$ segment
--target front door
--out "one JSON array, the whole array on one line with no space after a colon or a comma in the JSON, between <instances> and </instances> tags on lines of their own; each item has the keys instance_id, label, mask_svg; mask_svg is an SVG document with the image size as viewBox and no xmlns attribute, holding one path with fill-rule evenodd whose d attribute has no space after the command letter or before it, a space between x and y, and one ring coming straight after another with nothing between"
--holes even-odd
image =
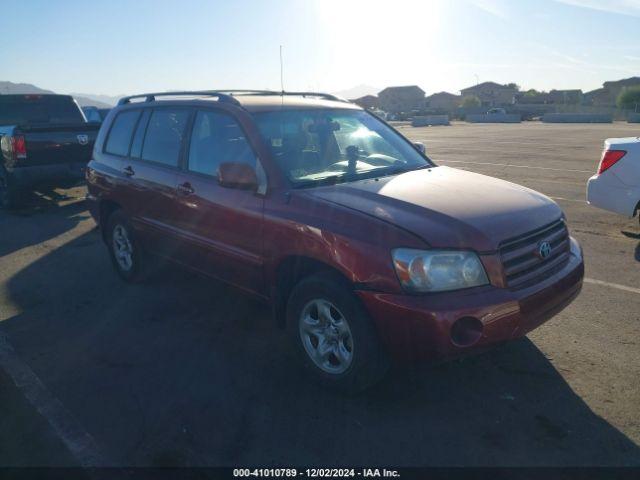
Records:
<instances>
[{"instance_id":1,"label":"front door","mask_svg":"<svg viewBox=\"0 0 640 480\"><path fill-rule=\"evenodd\" d=\"M179 176L176 188L180 210L177 216L178 226L183 236L182 261L199 270L250 291L264 295L263 259L262 255L263 197L255 192L221 186L218 181L218 168L221 163L234 162L249 164L253 168L259 168L258 160L241 127L233 117L225 112L212 110L201 110L196 113L186 154L185 169Z\"/></svg>"}]
</instances>

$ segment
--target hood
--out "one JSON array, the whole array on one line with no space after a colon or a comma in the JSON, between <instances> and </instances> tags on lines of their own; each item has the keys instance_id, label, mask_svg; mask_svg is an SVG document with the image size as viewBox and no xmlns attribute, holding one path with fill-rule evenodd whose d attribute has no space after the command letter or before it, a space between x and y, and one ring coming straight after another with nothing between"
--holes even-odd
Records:
<instances>
[{"instance_id":1,"label":"hood","mask_svg":"<svg viewBox=\"0 0 640 480\"><path fill-rule=\"evenodd\" d=\"M359 211L396 225L417 235L434 248L469 248L481 252L495 251L501 241L526 233L561 218L562 212L558 205L547 197L531 189L488 176L443 166L433 168L413 171L398 175L316 188L308 191L312 196Z\"/></svg>"}]
</instances>

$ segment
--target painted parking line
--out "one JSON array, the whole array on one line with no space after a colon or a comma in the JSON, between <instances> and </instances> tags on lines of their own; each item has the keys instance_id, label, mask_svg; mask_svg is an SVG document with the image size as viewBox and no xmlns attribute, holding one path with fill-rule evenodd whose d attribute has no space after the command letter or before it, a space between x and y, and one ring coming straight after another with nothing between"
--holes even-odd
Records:
<instances>
[{"instance_id":1,"label":"painted parking line","mask_svg":"<svg viewBox=\"0 0 640 480\"><path fill-rule=\"evenodd\" d=\"M619 284L608 282L603 281L585 277L584 282L608 287L617 289L628 292L640 294L640 288L631 287Z\"/></svg>"},{"instance_id":2,"label":"painted parking line","mask_svg":"<svg viewBox=\"0 0 640 480\"><path fill-rule=\"evenodd\" d=\"M554 147L559 147L566 148L567 144L565 143L548 143L545 141L531 141L509 140L505 140L491 139L491 145L498 145L502 144L509 145L535 146L538 150L541 146L545 148ZM423 141L427 146L431 143L440 143L451 144L457 137L452 136L448 138L423 138L418 141Z\"/></svg>"},{"instance_id":3,"label":"painted parking line","mask_svg":"<svg viewBox=\"0 0 640 480\"><path fill-rule=\"evenodd\" d=\"M530 166L526 165L506 164L500 163L478 162L469 161L451 160L439 160L438 163L458 163L478 165L497 166L518 168L533 169L546 170L567 172L594 173L590 170L578 170L574 169L554 168L550 167Z\"/></svg>"},{"instance_id":4,"label":"painted parking line","mask_svg":"<svg viewBox=\"0 0 640 480\"><path fill-rule=\"evenodd\" d=\"M85 431L78 421L46 387L29 366L20 359L6 337L0 331L0 366L11 378L16 386L32 405L47 421L57 435L80 465L85 468L108 465L97 447L95 442L91 435Z\"/></svg>"}]
</instances>

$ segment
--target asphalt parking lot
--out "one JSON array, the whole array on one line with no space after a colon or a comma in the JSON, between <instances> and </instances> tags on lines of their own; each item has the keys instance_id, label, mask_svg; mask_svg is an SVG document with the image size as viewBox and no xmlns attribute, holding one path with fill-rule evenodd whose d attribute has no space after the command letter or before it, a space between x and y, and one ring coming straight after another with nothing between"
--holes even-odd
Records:
<instances>
[{"instance_id":1,"label":"asphalt parking lot","mask_svg":"<svg viewBox=\"0 0 640 480\"><path fill-rule=\"evenodd\" d=\"M585 180L595 171L604 138L638 135L640 127L623 123L596 125L554 125L533 122L513 125L454 124L448 127L398 127L408 138L425 142L428 154L439 164L495 176L534 188L554 198L565 209L571 231L584 246L587 269L583 292L573 304L528 337L482 355L442 365L426 365L392 371L385 383L353 399L324 390L307 380L292 359L284 334L271 325L268 309L231 288L171 267L142 285L125 285L115 276L96 228L83 204L84 188L59 189L32 196L29 207L16 212L0 212L0 361L20 366L24 375L17 380L0 370L0 465L317 465L552 465L557 466L640 465L640 230L637 219L626 219L590 207L584 203Z\"/></svg>"}]
</instances>

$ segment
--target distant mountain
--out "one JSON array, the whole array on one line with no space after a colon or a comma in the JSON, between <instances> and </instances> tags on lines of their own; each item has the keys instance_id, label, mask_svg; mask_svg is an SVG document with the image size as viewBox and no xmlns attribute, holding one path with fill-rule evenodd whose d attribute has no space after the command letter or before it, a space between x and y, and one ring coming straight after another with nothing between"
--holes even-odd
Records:
<instances>
[{"instance_id":1,"label":"distant mountain","mask_svg":"<svg viewBox=\"0 0 640 480\"><path fill-rule=\"evenodd\" d=\"M355 99L367 95L377 95L378 92L383 90L369 85L361 84L348 89L343 90L335 92L332 92L336 95L348 99Z\"/></svg>"},{"instance_id":2,"label":"distant mountain","mask_svg":"<svg viewBox=\"0 0 640 480\"><path fill-rule=\"evenodd\" d=\"M20 83L15 83L7 81L0 81L0 94L50 94L57 93L50 90L43 89L32 84ZM99 108L111 108L116 102L109 103L92 98L85 95L81 95L71 94L76 100L80 106L95 106Z\"/></svg>"},{"instance_id":3,"label":"distant mountain","mask_svg":"<svg viewBox=\"0 0 640 480\"><path fill-rule=\"evenodd\" d=\"M111 108L115 105L109 104L103 102L97 101L92 98L85 97L79 96L75 94L71 94L75 99L81 107L90 106L94 106L98 108Z\"/></svg>"},{"instance_id":4,"label":"distant mountain","mask_svg":"<svg viewBox=\"0 0 640 480\"><path fill-rule=\"evenodd\" d=\"M50 94L54 93L53 91L42 89L31 84L21 83L15 83L7 81L0 81L0 94L39 94L37 93L46 94Z\"/></svg>"},{"instance_id":5,"label":"distant mountain","mask_svg":"<svg viewBox=\"0 0 640 480\"><path fill-rule=\"evenodd\" d=\"M76 93L70 93L76 98L80 97L85 98L92 101L99 102L111 106L115 106L120 98L126 96L126 94L115 96L104 95L98 94Z\"/></svg>"}]
</instances>

